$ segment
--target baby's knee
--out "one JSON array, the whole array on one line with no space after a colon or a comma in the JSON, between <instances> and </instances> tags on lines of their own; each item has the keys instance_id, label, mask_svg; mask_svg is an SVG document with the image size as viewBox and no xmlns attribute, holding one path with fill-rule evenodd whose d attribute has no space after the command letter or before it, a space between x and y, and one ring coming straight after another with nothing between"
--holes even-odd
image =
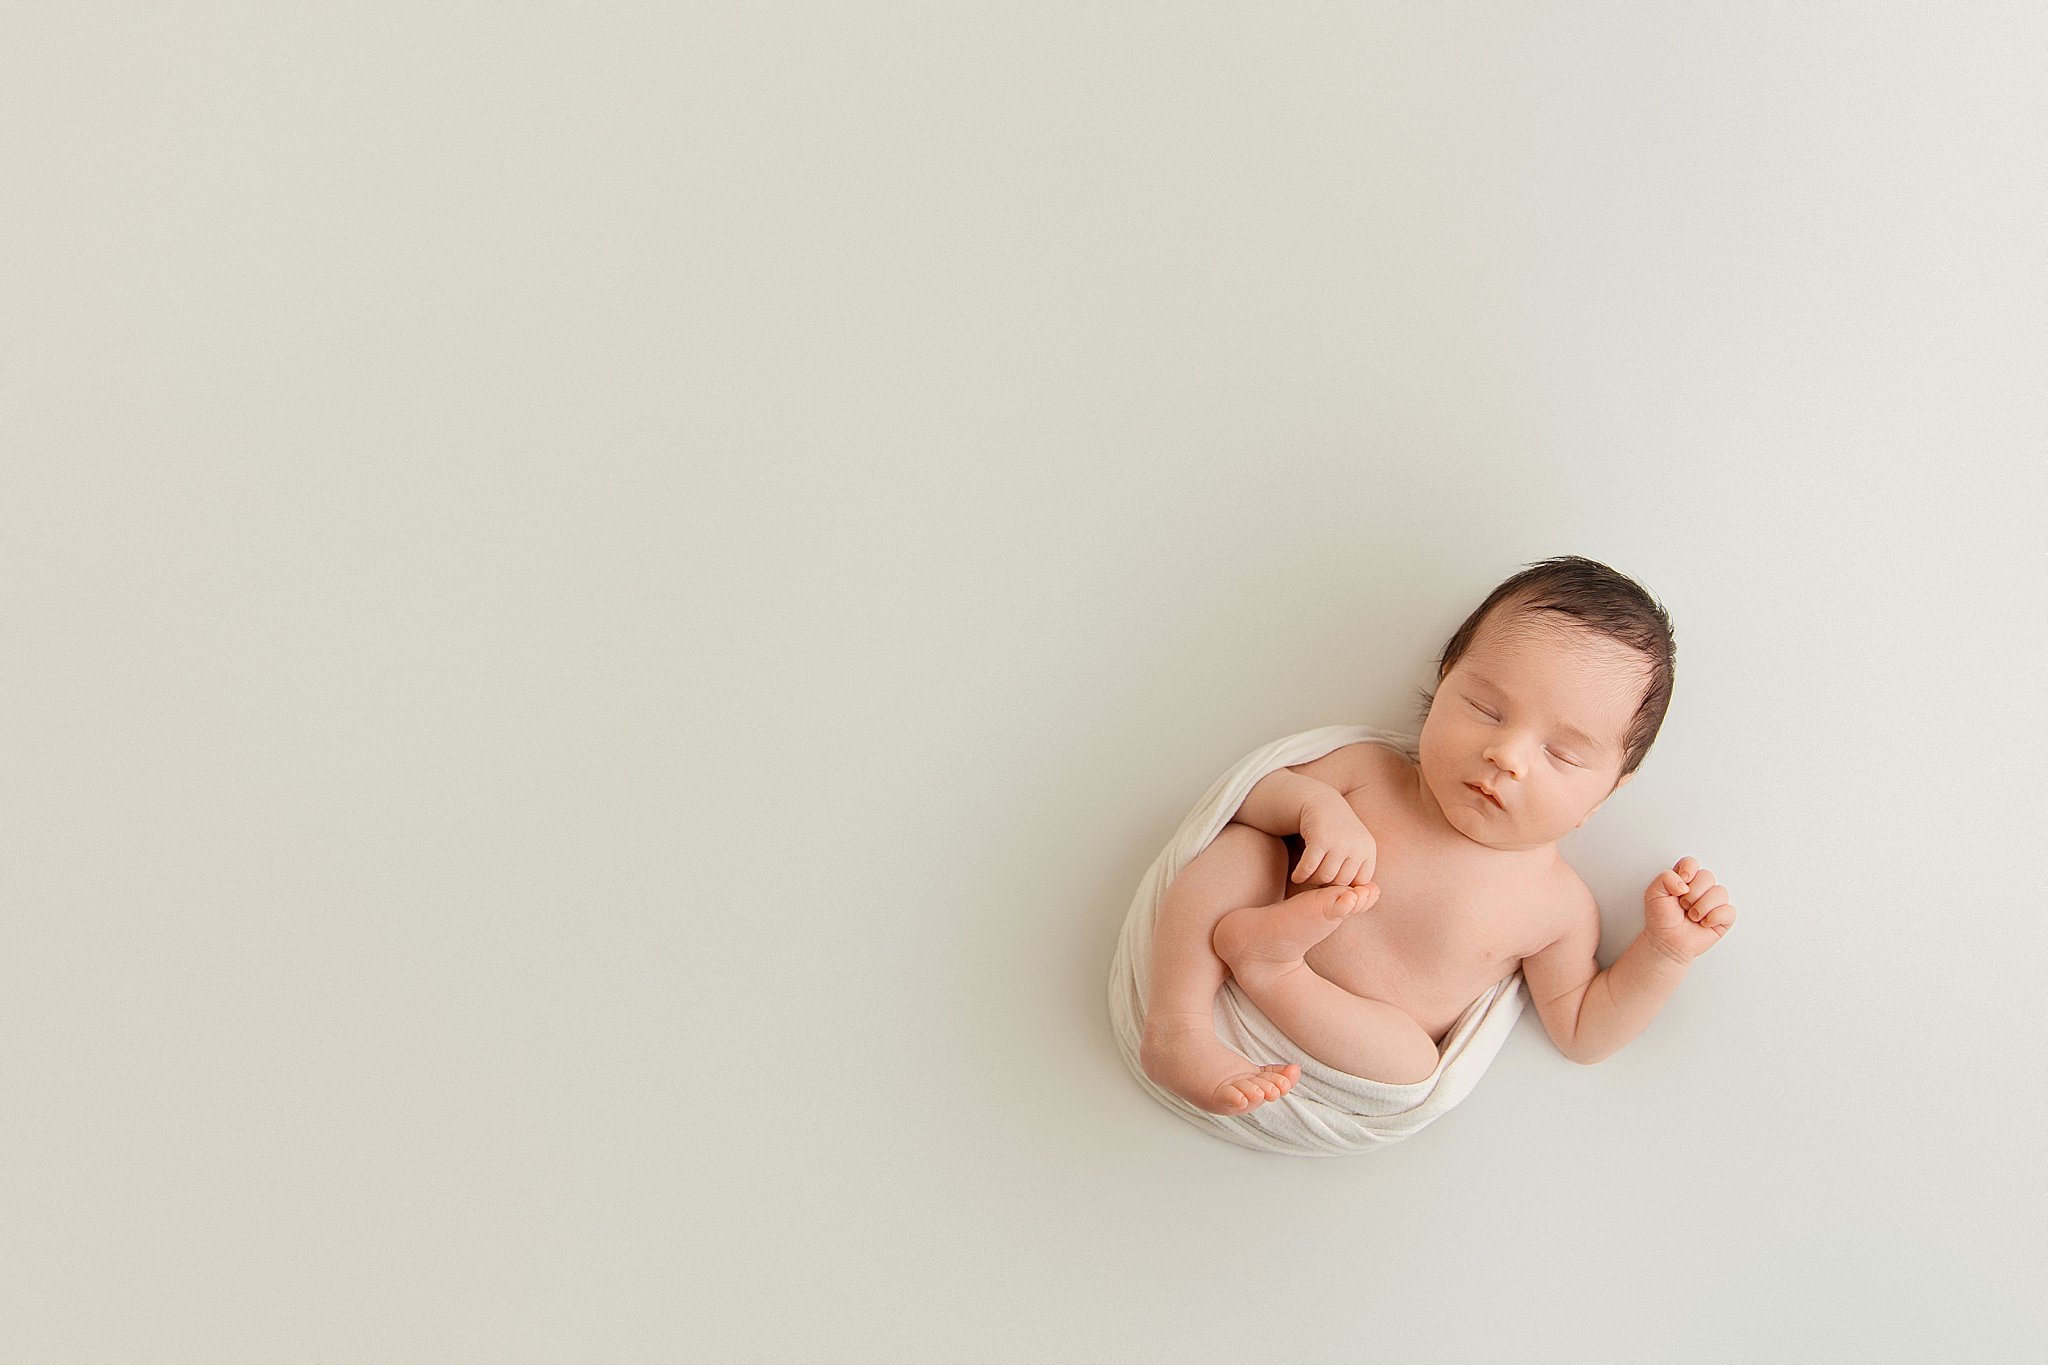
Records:
<instances>
[{"instance_id":1,"label":"baby's knee","mask_svg":"<svg viewBox=\"0 0 2048 1365\"><path fill-rule=\"evenodd\" d=\"M1288 843L1281 837L1234 821L1225 825L1204 853L1216 852L1218 860L1230 869L1254 879L1261 885L1282 883L1290 865Z\"/></svg>"},{"instance_id":2,"label":"baby's knee","mask_svg":"<svg viewBox=\"0 0 2048 1365\"><path fill-rule=\"evenodd\" d=\"M1198 856L1183 867L1169 885L1161 902L1160 925L1186 923L1196 927L1205 950L1215 920L1231 909L1274 902L1284 894L1287 865L1284 845L1275 837L1246 826L1227 825Z\"/></svg>"}]
</instances>

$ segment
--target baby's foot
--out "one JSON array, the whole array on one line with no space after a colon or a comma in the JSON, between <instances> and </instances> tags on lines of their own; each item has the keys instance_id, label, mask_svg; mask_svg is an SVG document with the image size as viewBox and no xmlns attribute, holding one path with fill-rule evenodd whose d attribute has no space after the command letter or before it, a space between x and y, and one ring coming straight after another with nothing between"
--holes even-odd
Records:
<instances>
[{"instance_id":1,"label":"baby's foot","mask_svg":"<svg viewBox=\"0 0 2048 1365\"><path fill-rule=\"evenodd\" d=\"M1288 1092L1300 1076L1298 1064L1255 1066L1222 1043L1216 1036L1210 1015L1152 1015L1147 1018L1141 1043L1140 1061L1147 1076L1163 1088L1207 1112L1229 1115L1243 1114Z\"/></svg>"},{"instance_id":2,"label":"baby's foot","mask_svg":"<svg viewBox=\"0 0 2048 1365\"><path fill-rule=\"evenodd\" d=\"M1363 893L1349 886L1321 887L1269 905L1236 909L1221 917L1211 938L1215 953L1242 980L1247 971L1291 968L1300 964L1305 953L1333 932L1344 919L1369 907L1378 899L1378 886L1369 884Z\"/></svg>"}]
</instances>

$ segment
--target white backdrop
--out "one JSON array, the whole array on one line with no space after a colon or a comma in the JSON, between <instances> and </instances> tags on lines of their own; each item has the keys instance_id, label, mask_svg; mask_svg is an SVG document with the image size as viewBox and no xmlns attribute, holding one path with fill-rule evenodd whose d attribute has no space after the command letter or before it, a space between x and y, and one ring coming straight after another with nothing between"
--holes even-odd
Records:
<instances>
[{"instance_id":1,"label":"white backdrop","mask_svg":"<svg viewBox=\"0 0 2048 1365\"><path fill-rule=\"evenodd\" d=\"M0 576L6 853L0 975L0 1356L37 1361L1460 1361L2023 1360L2045 1352L2043 1186L2044 493L2043 16L2036 6L351 4L15 5L0 20ZM1499 578L1562 552L1595 556L1641 579L1672 611L1680 643L1674 711L1641 776L1567 847L1605 907L1604 964L1634 937L1649 876L1690 852L1728 884L1741 920L1639 1041L1594 1069L1568 1064L1527 1016L1475 1096L1412 1143L1348 1162L1262 1157L1202 1136L1147 1100L1116 1061L1103 1000L1113 937L1143 869L1215 775L1257 744L1317 724L1405 725L1443 638Z\"/></svg>"}]
</instances>

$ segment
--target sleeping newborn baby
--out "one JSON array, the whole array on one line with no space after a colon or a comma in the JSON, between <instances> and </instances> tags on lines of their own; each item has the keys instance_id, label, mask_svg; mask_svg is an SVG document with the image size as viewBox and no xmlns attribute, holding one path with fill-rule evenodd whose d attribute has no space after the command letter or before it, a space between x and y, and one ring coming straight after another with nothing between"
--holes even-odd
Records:
<instances>
[{"instance_id":1,"label":"sleeping newborn baby","mask_svg":"<svg viewBox=\"0 0 2048 1365\"><path fill-rule=\"evenodd\" d=\"M1668 616L1636 582L1592 560L1569 556L1540 562L1498 586L1446 644L1415 748L1417 760L1381 743L1358 743L1261 779L1225 827L1171 882L1156 916L1140 1062L1157 1084L1209 1113L1240 1114L1285 1094L1300 1076L1299 1065L1255 1065L1217 1039L1211 1005L1227 975L1307 1056L1357 1077L1397 1084L1429 1079L1445 1035L1476 998L1519 968L1546 1033L1567 1057L1588 1065L1609 1056L1646 1027L1698 957L1725 934L1736 918L1726 890L1693 857L1683 857L1645 890L1644 930L1608 971L1597 969L1600 917L1590 892L1556 846L1633 777L1658 732L1670 700L1675 651Z\"/></svg>"}]
</instances>

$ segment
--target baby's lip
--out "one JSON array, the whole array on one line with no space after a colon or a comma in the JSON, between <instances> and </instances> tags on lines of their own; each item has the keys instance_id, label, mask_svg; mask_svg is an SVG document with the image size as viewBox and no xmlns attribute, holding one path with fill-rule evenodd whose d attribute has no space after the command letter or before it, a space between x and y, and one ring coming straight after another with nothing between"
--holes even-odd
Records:
<instances>
[{"instance_id":1,"label":"baby's lip","mask_svg":"<svg viewBox=\"0 0 2048 1365\"><path fill-rule=\"evenodd\" d=\"M1504 805L1495 793L1476 783L1465 784L1472 789L1479 792L1493 803L1504 811Z\"/></svg>"}]
</instances>

